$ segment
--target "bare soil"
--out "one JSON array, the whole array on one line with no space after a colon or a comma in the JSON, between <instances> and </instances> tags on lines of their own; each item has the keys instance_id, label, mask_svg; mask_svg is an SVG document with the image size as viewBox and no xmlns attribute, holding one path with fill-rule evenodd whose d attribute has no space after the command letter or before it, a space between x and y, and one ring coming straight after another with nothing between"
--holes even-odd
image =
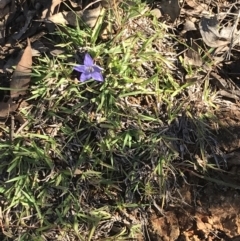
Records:
<instances>
[{"instance_id":1,"label":"bare soil","mask_svg":"<svg viewBox=\"0 0 240 241\"><path fill-rule=\"evenodd\" d=\"M178 189L176 196L180 201L176 205L168 206L161 214L155 210L151 210L143 236L136 239L138 240L175 241L197 241L201 240L212 241L240 241L240 121L240 104L235 104L231 104L225 108L221 105L216 113L216 122L211 122L210 125L216 136L218 147L220 151L219 158L222 171L211 171L215 178L231 185L220 185L209 180L200 177L191 172L187 173L188 178ZM33 36L38 32L41 32L40 22L36 22L32 27L32 31L27 33L18 39L20 41L29 37L34 42ZM1 69L7 68L6 60L10 52L7 44L3 52L1 53L0 64ZM233 65L231 72L239 74L239 61L237 65ZM141 104L141 99L137 98L133 98L129 100L132 104ZM47 10L48 6L48 1L39 1ZM5 86L5 77L2 76L1 84ZM17 25L11 30L14 32L16 27L21 27ZM11 61L9 65L15 65ZM11 52L16 51L13 48ZM14 55L11 59L15 59Z\"/></svg>"},{"instance_id":2,"label":"bare soil","mask_svg":"<svg viewBox=\"0 0 240 241\"><path fill-rule=\"evenodd\" d=\"M216 171L216 178L226 183L236 184L236 188L227 187L223 185L219 185L213 182L202 179L190 173L187 182L183 184L179 191L179 195L182 199L181 204L167 208L163 215L159 215L155 213L150 217L149 224L149 240L164 241L197 241L201 240L212 241L240 241L240 150L240 110L238 105L233 105L232 108L221 109L216 114L219 124L217 130L215 130L216 138L220 150L224 153L226 164L226 168L222 172ZM216 123L211 123L212 127L216 126Z\"/></svg>"}]
</instances>

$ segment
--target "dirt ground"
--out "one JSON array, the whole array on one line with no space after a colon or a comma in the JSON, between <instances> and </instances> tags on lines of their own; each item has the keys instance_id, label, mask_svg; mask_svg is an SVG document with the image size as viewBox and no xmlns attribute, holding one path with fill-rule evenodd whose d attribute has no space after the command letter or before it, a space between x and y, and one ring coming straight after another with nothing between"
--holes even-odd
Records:
<instances>
[{"instance_id":1,"label":"dirt ground","mask_svg":"<svg viewBox=\"0 0 240 241\"><path fill-rule=\"evenodd\" d=\"M221 152L220 158L224 167L221 172L215 171L216 178L225 183L232 184L228 186L221 185L199 177L191 173L187 173L188 179L179 188L177 198L182 201L177 205L167 206L163 213L158 213L154 211L149 216L144 235L136 240L171 241L197 241L201 240L212 241L240 241L240 121L240 104L237 103L225 108L221 107L215 114L218 120L218 124L214 123L210 123L215 134L219 149ZM16 35L15 40L21 40L30 37L33 43L33 37L37 32L41 32L40 22L35 21L29 32L22 32L21 36ZM6 56L2 53L3 58L0 58L0 63L1 69L7 69L8 65L13 65L12 61L4 66ZM44 10L50 8L49 3L55 1L36 1L42 4ZM196 10L196 7L191 0L187 1L189 6ZM237 63L234 74L239 74L239 61ZM18 26L13 27L13 32ZM7 36L1 36L0 40ZM8 44L4 47L8 50ZM218 1L222 3L228 1ZM186 10L185 14L190 11ZM57 6L53 5L53 9ZM1 114L5 117L5 113ZM25 6L24 11L27 11ZM44 16L47 16L47 11Z\"/></svg>"},{"instance_id":2,"label":"dirt ground","mask_svg":"<svg viewBox=\"0 0 240 241\"><path fill-rule=\"evenodd\" d=\"M161 218L156 215L152 215L150 223L151 229L150 233L151 240L164 241L188 241L192 240L196 241L201 240L212 241L210 240L235 241L239 241L240 239L240 194L239 190L235 190L228 188L219 187L211 183L205 183L205 185L202 184L202 188L196 192L196 184L182 186L181 193L185 202L182 206L169 208Z\"/></svg>"},{"instance_id":3,"label":"dirt ground","mask_svg":"<svg viewBox=\"0 0 240 241\"><path fill-rule=\"evenodd\" d=\"M149 240L164 241L197 241L201 240L212 241L240 241L240 150L239 152L240 144L240 111L237 104L232 108L219 111L216 115L219 119L219 127L216 133L217 140L219 144L219 148L225 155L226 167L224 172L215 172L218 179L224 182L234 184L235 188L225 186L216 184L210 181L207 181L190 174L188 182L183 184L179 191L182 198L182 204L177 206L167 208L163 215L152 215L150 219L149 228Z\"/></svg>"}]
</instances>

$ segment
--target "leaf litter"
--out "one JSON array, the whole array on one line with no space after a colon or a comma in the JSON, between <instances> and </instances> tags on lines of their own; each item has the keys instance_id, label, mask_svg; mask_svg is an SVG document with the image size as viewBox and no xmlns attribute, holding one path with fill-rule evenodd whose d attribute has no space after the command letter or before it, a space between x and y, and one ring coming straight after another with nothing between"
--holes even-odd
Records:
<instances>
[{"instance_id":1,"label":"leaf litter","mask_svg":"<svg viewBox=\"0 0 240 241\"><path fill-rule=\"evenodd\" d=\"M12 112L16 111L19 105L17 101L25 95L29 85L31 77L32 61L32 54L31 45L29 39L28 40L28 44L22 55L22 56L13 73L12 78L10 84L10 97L7 102L4 100L0 102L0 118L4 118L6 119Z\"/></svg>"},{"instance_id":2,"label":"leaf litter","mask_svg":"<svg viewBox=\"0 0 240 241\"><path fill-rule=\"evenodd\" d=\"M239 4L228 1L215 3L211 2L188 0L184 2L174 1L156 1L153 5L162 12L156 17L167 25L164 46L155 44L156 49L167 58L170 69L180 89L185 80L194 82L181 97L187 110L193 107L193 112L196 116L205 112L212 107L203 102L205 91L204 87L209 80L211 90L216 91L218 97L214 99L215 113L222 121L221 128L215 130L218 136L226 125L230 130L230 124L238 129L239 109L238 101L240 97L238 83L240 72L232 72L232 65L238 57L239 49L239 17L234 9ZM238 197L238 190L229 191L209 182L200 181L195 185L195 177L206 178L188 169L188 165L182 167L182 163L178 163L178 168L191 174L188 182L194 183L192 186L182 185L176 193L166 194L166 200L169 210L165 211L160 208L158 199L148 211L153 214L148 219L149 225L144 225L149 238L144 240L155 240L159 239L174 240L179 239L190 240L233 240L237 238L239 227L239 218L236 214L239 209L239 197L234 201L232 197ZM10 90L0 103L0 117L6 118L18 109L19 102L26 95L31 78L32 58L31 42L37 41L48 44L42 37L35 37L31 34L46 30L44 25L49 21L55 24L77 25L76 19L80 17L87 26L94 27L101 11L101 5L93 6L87 10L75 1L68 1L72 8L81 9L76 11L77 15L63 7L63 1L34 1L34 12L26 0L21 5L25 12L22 16L22 20L15 26L11 26L11 21L2 22L3 38L3 56L9 58L6 53L19 41L24 41L29 38L22 56L17 64L9 84ZM173 133L173 139L177 138L182 141L169 141L169 146L182 156L186 156L188 152L194 153L194 130L201 132L201 122L190 121L183 113L176 118L176 123L165 126L163 131ZM102 222L95 237L103 237L106 229L117 235L126 227L130 226L129 221L139 225L139 220L128 210L123 209L117 214L112 215L114 219L110 220L109 209L99 212L106 218L107 222ZM156 104L154 98L145 98L141 96L133 96L121 102L122 108L127 103L136 114L142 111L153 113ZM219 139L220 145L210 144L208 148L209 159L219 160L224 156L221 152L236 151L239 147L239 136L233 138L233 150L224 142L224 138ZM131 36L141 25L150 37L152 32L150 21L139 17L127 23L125 34ZM15 1L1 1L3 17L10 18L11 8L13 16L16 12ZM139 72L147 76L152 70L152 65L147 65L139 67ZM149 175L148 165L138 170L140 179ZM76 142L68 148L69 155L74 159L75 148L78 148ZM55 130L54 137L59 137L57 132L61 123L51 123L51 129ZM127 190L126 196L131 201L135 199L133 191ZM204 166L206 162L204 158L196 157L198 165ZM40 119L43 115L45 107L43 103L41 111L37 113ZM146 219L146 212L142 210L136 216L142 215L142 220ZM134 176L125 180L128 185L133 184ZM5 59L0 66L6 74ZM91 186L95 186L99 180L91 179ZM196 188L200 185L207 185L206 189L200 190ZM89 195L95 196L94 189L89 188ZM217 111L224 107L224 117ZM230 179L231 176L222 174L221 178ZM89 209L89 203L81 202L81 204ZM180 35L177 31L183 26L184 30ZM117 196L116 189L111 190L113 196ZM238 163L234 158L232 154L231 159L232 163ZM104 6L113 6L104 0ZM137 128L137 123L124 123L130 126L134 124ZM211 142L215 138L210 135L208 141ZM78 169L80 174L84 173L84 169ZM238 171L231 167L231 172L234 173ZM231 111L234 106L236 109L232 115ZM216 123L211 123L213 131ZM136 51L140 50L138 41ZM162 117L167 115L163 110ZM145 131L150 127L146 124ZM39 44L43 49L45 44ZM237 153L234 157L237 161ZM218 200L223 200L224 195L225 202ZM153 209L162 211L160 213ZM209 210L204 209L209 206ZM220 209L218 205L222 205Z\"/></svg>"},{"instance_id":3,"label":"leaf litter","mask_svg":"<svg viewBox=\"0 0 240 241\"><path fill-rule=\"evenodd\" d=\"M12 76L12 79L10 83L10 89L11 87L10 93L10 97L14 99L22 96L25 95L29 85L31 77L32 65L32 53L30 40L28 38L28 44L24 51L22 56L18 64L17 65L15 70Z\"/></svg>"}]
</instances>

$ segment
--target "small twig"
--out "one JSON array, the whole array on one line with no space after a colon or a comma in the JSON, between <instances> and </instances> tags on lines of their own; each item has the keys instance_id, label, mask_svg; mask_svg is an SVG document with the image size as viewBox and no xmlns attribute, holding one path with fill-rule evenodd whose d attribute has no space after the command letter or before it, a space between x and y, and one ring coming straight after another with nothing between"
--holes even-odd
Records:
<instances>
[{"instance_id":1,"label":"small twig","mask_svg":"<svg viewBox=\"0 0 240 241\"><path fill-rule=\"evenodd\" d=\"M14 136L14 115L11 115L11 123L9 137L11 145L12 144Z\"/></svg>"}]
</instances>

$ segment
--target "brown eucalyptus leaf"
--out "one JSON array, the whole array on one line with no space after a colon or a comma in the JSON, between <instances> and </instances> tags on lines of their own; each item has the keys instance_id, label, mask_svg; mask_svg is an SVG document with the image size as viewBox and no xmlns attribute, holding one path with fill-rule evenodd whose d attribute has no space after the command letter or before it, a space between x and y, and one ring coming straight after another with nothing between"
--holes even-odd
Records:
<instances>
[{"instance_id":1,"label":"brown eucalyptus leaf","mask_svg":"<svg viewBox=\"0 0 240 241\"><path fill-rule=\"evenodd\" d=\"M25 50L24 51L22 56L19 62L16 67L15 71L14 71L10 85L11 90L10 93L11 98L16 98L20 96L21 95L25 95L26 93L27 88L28 88L31 77L32 59L32 54L31 45L29 39L28 40L28 44Z\"/></svg>"},{"instance_id":2,"label":"brown eucalyptus leaf","mask_svg":"<svg viewBox=\"0 0 240 241\"><path fill-rule=\"evenodd\" d=\"M71 11L70 12L64 11L65 12L60 12L46 19L54 23L55 24L61 24L65 25L67 24L72 26L76 26L76 21L77 15L76 17L77 12L75 13Z\"/></svg>"},{"instance_id":3,"label":"brown eucalyptus leaf","mask_svg":"<svg viewBox=\"0 0 240 241\"><path fill-rule=\"evenodd\" d=\"M197 30L196 29L194 22L190 21L192 20L187 19L185 22L184 27L184 32L191 31Z\"/></svg>"},{"instance_id":4,"label":"brown eucalyptus leaf","mask_svg":"<svg viewBox=\"0 0 240 241\"><path fill-rule=\"evenodd\" d=\"M201 39L200 41L201 36L198 30L196 30L195 24L191 21L190 20L186 20L184 27L184 29L186 41L188 47L185 53L184 54L184 63L188 65L195 66L201 66L202 64L202 60L201 56L199 52L200 44Z\"/></svg>"},{"instance_id":5,"label":"brown eucalyptus leaf","mask_svg":"<svg viewBox=\"0 0 240 241\"><path fill-rule=\"evenodd\" d=\"M208 6L207 5L196 0L186 0L185 3L186 1L187 5L194 9L194 11L196 14L201 12L207 9Z\"/></svg>"},{"instance_id":6,"label":"brown eucalyptus leaf","mask_svg":"<svg viewBox=\"0 0 240 241\"><path fill-rule=\"evenodd\" d=\"M53 13L55 8L63 1L61 0L52 0L51 9L51 13Z\"/></svg>"},{"instance_id":7,"label":"brown eucalyptus leaf","mask_svg":"<svg viewBox=\"0 0 240 241\"><path fill-rule=\"evenodd\" d=\"M67 24L72 26L76 26L77 24L77 22L76 21L78 16L81 18L84 23L90 27L94 27L99 16L101 11L101 6L100 4L97 8L85 10L86 11L80 11L75 13L71 11L69 12L63 11L65 12L60 12L46 19L56 24Z\"/></svg>"},{"instance_id":8,"label":"brown eucalyptus leaf","mask_svg":"<svg viewBox=\"0 0 240 241\"><path fill-rule=\"evenodd\" d=\"M220 32L220 36L223 38L227 39L228 41L230 39L233 32L233 27L231 26L225 26L227 27L223 27Z\"/></svg>"},{"instance_id":9,"label":"brown eucalyptus leaf","mask_svg":"<svg viewBox=\"0 0 240 241\"><path fill-rule=\"evenodd\" d=\"M213 17L203 16L199 24L199 27L201 35L205 44L209 46L210 47L214 47L214 48L226 45L229 43L229 40L222 36L221 35L218 31L218 21L216 16Z\"/></svg>"},{"instance_id":10,"label":"brown eucalyptus leaf","mask_svg":"<svg viewBox=\"0 0 240 241\"><path fill-rule=\"evenodd\" d=\"M52 16L56 7L64 0L51 0L53 1L49 1L47 5L46 3L46 9L43 10L42 14L42 18L44 18Z\"/></svg>"},{"instance_id":11,"label":"brown eucalyptus leaf","mask_svg":"<svg viewBox=\"0 0 240 241\"><path fill-rule=\"evenodd\" d=\"M96 23L101 12L101 6L100 4L97 8L91 9L86 10L82 12L80 16L81 16L82 21L90 27L94 27Z\"/></svg>"},{"instance_id":12,"label":"brown eucalyptus leaf","mask_svg":"<svg viewBox=\"0 0 240 241\"><path fill-rule=\"evenodd\" d=\"M188 49L184 55L184 63L188 65L195 66L202 66L202 61L201 57L198 52L193 50L194 49Z\"/></svg>"}]
</instances>

